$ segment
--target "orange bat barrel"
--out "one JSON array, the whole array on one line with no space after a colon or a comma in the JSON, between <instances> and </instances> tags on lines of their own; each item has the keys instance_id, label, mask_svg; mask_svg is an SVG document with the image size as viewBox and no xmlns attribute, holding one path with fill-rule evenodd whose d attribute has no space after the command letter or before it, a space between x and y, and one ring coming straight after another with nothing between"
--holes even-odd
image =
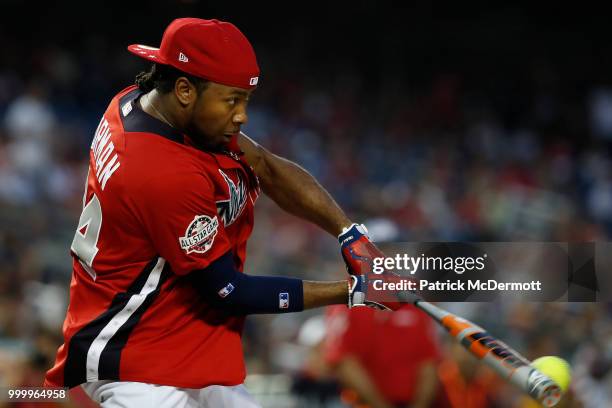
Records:
<instances>
[{"instance_id":1,"label":"orange bat barrel","mask_svg":"<svg viewBox=\"0 0 612 408\"><path fill-rule=\"evenodd\" d=\"M426 301L419 300L413 303L437 321L471 353L493 369L501 376L514 384L538 401L545 407L554 407L560 401L562 394L560 387L548 377L535 368L531 366L529 361L524 357L501 341L492 336L479 326L442 309Z\"/></svg>"}]
</instances>

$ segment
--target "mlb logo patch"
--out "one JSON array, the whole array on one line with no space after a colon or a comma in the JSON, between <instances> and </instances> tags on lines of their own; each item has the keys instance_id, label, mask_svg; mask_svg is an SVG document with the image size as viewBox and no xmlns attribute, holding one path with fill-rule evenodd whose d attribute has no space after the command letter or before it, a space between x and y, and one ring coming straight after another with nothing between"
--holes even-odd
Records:
<instances>
[{"instance_id":1,"label":"mlb logo patch","mask_svg":"<svg viewBox=\"0 0 612 408\"><path fill-rule=\"evenodd\" d=\"M288 309L289 307L289 294L285 292L281 292L283 293L279 293L279 309Z\"/></svg>"},{"instance_id":2,"label":"mlb logo patch","mask_svg":"<svg viewBox=\"0 0 612 408\"><path fill-rule=\"evenodd\" d=\"M126 117L132 110L132 106L131 102L127 102L127 103L123 105L121 109L122 111L123 116Z\"/></svg>"},{"instance_id":3,"label":"mlb logo patch","mask_svg":"<svg viewBox=\"0 0 612 408\"><path fill-rule=\"evenodd\" d=\"M234 289L235 287L230 283L228 283L225 287L218 291L218 295L222 298L224 298L230 294Z\"/></svg>"}]
</instances>

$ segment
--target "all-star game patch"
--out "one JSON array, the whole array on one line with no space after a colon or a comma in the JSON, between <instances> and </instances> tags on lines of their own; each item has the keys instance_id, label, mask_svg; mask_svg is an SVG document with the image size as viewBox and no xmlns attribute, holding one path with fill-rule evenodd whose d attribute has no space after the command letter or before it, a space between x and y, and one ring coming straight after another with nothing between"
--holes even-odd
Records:
<instances>
[{"instance_id":1,"label":"all-star game patch","mask_svg":"<svg viewBox=\"0 0 612 408\"><path fill-rule=\"evenodd\" d=\"M200 253L206 253L212 246L218 229L219 223L217 216L211 217L204 215L197 215L186 229L185 236L179 238L181 248L189 254L193 252Z\"/></svg>"}]
</instances>

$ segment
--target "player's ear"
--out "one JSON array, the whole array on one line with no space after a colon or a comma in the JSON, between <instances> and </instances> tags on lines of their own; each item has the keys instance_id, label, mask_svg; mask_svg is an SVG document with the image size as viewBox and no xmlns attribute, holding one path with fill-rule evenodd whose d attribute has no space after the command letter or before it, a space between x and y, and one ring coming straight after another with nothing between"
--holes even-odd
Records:
<instances>
[{"instance_id":1,"label":"player's ear","mask_svg":"<svg viewBox=\"0 0 612 408\"><path fill-rule=\"evenodd\" d=\"M183 77L179 77L175 82L174 92L177 99L182 106L188 106L196 101L197 97L197 89L195 85L190 82L187 78Z\"/></svg>"}]
</instances>

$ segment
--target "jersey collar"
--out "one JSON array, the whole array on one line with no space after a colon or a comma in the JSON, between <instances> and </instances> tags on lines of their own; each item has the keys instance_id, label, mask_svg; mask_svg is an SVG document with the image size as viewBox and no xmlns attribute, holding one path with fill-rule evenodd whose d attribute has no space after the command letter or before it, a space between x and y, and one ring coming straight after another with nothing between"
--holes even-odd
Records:
<instances>
[{"instance_id":1,"label":"jersey collar","mask_svg":"<svg viewBox=\"0 0 612 408\"><path fill-rule=\"evenodd\" d=\"M150 133L158 135L181 144L185 144L184 137L182 133L160 120L143 111L139 105L138 100L144 93L140 89L136 88L119 99L119 114L121 118L125 132L129 132Z\"/></svg>"}]
</instances>

